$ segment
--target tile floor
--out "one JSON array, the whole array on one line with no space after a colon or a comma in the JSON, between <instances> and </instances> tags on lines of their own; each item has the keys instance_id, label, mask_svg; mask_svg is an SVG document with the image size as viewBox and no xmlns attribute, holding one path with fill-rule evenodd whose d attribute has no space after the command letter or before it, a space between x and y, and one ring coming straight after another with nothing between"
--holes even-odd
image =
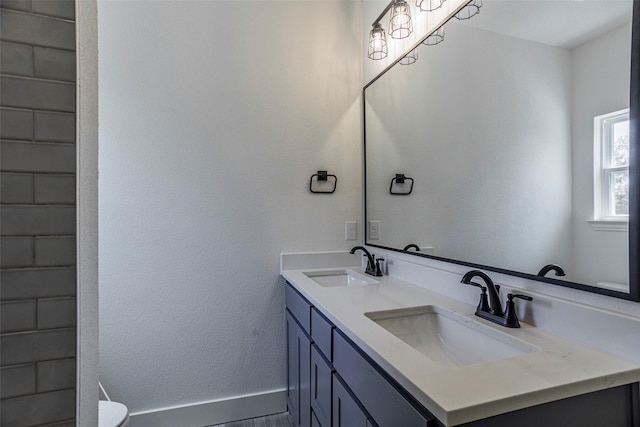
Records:
<instances>
[{"instance_id":1,"label":"tile floor","mask_svg":"<svg viewBox=\"0 0 640 427\"><path fill-rule=\"evenodd\" d=\"M272 415L270 416L251 419L212 426L209 427L291 427L288 416L288 413L284 412L286 413Z\"/></svg>"}]
</instances>

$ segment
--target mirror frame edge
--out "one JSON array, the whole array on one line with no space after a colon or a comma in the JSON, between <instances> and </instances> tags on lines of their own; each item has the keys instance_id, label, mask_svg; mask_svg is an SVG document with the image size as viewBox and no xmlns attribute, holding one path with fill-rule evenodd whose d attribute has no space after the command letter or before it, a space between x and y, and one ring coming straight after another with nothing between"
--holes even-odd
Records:
<instances>
[{"instance_id":1,"label":"mirror frame edge","mask_svg":"<svg viewBox=\"0 0 640 427\"><path fill-rule=\"evenodd\" d=\"M544 277L512 270L430 255L384 246L372 243L368 240L367 225L367 208L366 139L366 103L365 90L400 61L411 49L407 51L365 85L362 90L363 183L364 223L365 230L363 240L365 245L435 260L499 273L580 290L636 302L640 302L640 165L640 1L634 0L632 16L630 88L630 161L629 176L630 196L629 207L630 211L629 220L629 293L620 292L579 283ZM417 46L431 34L428 34L415 45Z\"/></svg>"},{"instance_id":2,"label":"mirror frame edge","mask_svg":"<svg viewBox=\"0 0 640 427\"><path fill-rule=\"evenodd\" d=\"M630 195L629 240L629 300L640 302L640 223L640 117L640 1L633 1L632 30L630 84L630 141L630 164L629 175Z\"/></svg>"}]
</instances>

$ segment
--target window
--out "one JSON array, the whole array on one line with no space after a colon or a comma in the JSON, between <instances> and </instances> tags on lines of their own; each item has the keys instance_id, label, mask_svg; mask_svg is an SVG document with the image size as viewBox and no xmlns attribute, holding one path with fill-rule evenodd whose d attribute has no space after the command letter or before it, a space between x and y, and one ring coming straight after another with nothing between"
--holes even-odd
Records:
<instances>
[{"instance_id":1,"label":"window","mask_svg":"<svg viewBox=\"0 0 640 427\"><path fill-rule=\"evenodd\" d=\"M595 220L606 221L628 221L629 207L629 110L625 109L600 116L594 118L594 140L595 178L594 182L595 198L594 202L595 208Z\"/></svg>"}]
</instances>

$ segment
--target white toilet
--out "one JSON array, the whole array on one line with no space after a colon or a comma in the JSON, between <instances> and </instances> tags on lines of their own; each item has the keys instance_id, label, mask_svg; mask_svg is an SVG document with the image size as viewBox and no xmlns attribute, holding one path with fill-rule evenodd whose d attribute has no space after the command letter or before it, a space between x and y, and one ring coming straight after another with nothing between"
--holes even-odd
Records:
<instances>
[{"instance_id":1,"label":"white toilet","mask_svg":"<svg viewBox=\"0 0 640 427\"><path fill-rule=\"evenodd\" d=\"M100 400L99 402L98 421L98 427L127 427L129 424L129 419L128 408L123 404L117 402Z\"/></svg>"}]
</instances>

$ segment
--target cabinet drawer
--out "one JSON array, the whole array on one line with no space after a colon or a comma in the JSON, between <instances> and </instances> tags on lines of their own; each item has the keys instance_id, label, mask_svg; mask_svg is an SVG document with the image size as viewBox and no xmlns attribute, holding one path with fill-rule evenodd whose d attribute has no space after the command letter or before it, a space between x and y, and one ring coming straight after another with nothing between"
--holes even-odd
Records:
<instances>
[{"instance_id":1,"label":"cabinet drawer","mask_svg":"<svg viewBox=\"0 0 640 427\"><path fill-rule=\"evenodd\" d=\"M346 384L358 398L364 407L380 427L395 427L399 426L408 427L429 427L436 426L435 419L422 415L373 365L350 344L344 336L336 331L334 335L334 358L333 363L335 368Z\"/></svg>"},{"instance_id":2,"label":"cabinet drawer","mask_svg":"<svg viewBox=\"0 0 640 427\"><path fill-rule=\"evenodd\" d=\"M333 374L333 412L332 417L333 423L333 427L367 427L368 423L368 418L365 412L361 409L359 405L339 379L338 375ZM400 423L395 426L400 426Z\"/></svg>"},{"instance_id":3,"label":"cabinet drawer","mask_svg":"<svg viewBox=\"0 0 640 427\"><path fill-rule=\"evenodd\" d=\"M300 324L306 333L310 335L311 329L310 325L311 323L311 304L288 283L286 283L285 292L285 300L286 306Z\"/></svg>"},{"instance_id":4,"label":"cabinet drawer","mask_svg":"<svg viewBox=\"0 0 640 427\"><path fill-rule=\"evenodd\" d=\"M314 307L311 311L311 337L325 357L332 363L332 332L335 327Z\"/></svg>"},{"instance_id":5,"label":"cabinet drawer","mask_svg":"<svg viewBox=\"0 0 640 427\"><path fill-rule=\"evenodd\" d=\"M316 345L312 343L311 358L311 407L320 424L326 426L331 426L332 396L332 378L333 368L324 358L320 353Z\"/></svg>"}]
</instances>

